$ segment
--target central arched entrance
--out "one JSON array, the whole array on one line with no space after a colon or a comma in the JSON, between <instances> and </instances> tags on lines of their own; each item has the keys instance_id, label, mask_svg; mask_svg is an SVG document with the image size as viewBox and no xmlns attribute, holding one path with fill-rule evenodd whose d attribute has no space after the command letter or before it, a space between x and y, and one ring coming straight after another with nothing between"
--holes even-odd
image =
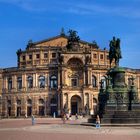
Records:
<instances>
[{"instance_id":1,"label":"central arched entrance","mask_svg":"<svg viewBox=\"0 0 140 140\"><path fill-rule=\"evenodd\" d=\"M80 96L76 95L74 95L73 97L72 95L71 102L71 113L72 115L79 114L82 112L82 105Z\"/></svg>"}]
</instances>

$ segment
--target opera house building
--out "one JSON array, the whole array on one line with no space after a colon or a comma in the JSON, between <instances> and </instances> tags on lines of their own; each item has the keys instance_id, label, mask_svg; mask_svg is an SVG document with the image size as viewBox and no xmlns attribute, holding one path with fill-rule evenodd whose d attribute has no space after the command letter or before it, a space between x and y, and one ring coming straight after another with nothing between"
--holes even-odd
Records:
<instances>
[{"instance_id":1,"label":"opera house building","mask_svg":"<svg viewBox=\"0 0 140 140\"><path fill-rule=\"evenodd\" d=\"M30 40L24 50L19 49L17 52L17 67L5 68L0 68L0 115L3 117L21 117L26 115L30 117L33 113L36 116L50 116L54 114L54 112L56 116L59 116L63 110L73 115L78 114L95 114L98 108L98 96L100 88L100 83L102 79L103 83L103 87L106 88L106 73L110 68L109 55L109 51L106 49L101 49L95 42L91 43L84 41L79 38L72 41L72 33L74 37L75 33L71 31L69 36L62 32L60 35L50 38L36 42ZM140 70L128 68L125 68L125 81L128 86L129 84L129 78L133 76L136 80L135 81L139 97L140 97Z\"/></svg>"}]
</instances>

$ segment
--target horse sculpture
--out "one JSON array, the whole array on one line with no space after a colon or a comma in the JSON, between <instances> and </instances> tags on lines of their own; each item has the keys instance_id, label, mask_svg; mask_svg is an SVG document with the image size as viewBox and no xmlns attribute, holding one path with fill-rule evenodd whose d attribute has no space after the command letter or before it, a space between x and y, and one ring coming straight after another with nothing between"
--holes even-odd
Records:
<instances>
[{"instance_id":1,"label":"horse sculpture","mask_svg":"<svg viewBox=\"0 0 140 140\"><path fill-rule=\"evenodd\" d=\"M110 42L109 46L110 46L109 54L110 66L111 67L112 62L115 58L115 66L119 66L119 59L123 58L122 57L121 55L120 44L120 40L118 37L116 40L114 36L113 38Z\"/></svg>"}]
</instances>

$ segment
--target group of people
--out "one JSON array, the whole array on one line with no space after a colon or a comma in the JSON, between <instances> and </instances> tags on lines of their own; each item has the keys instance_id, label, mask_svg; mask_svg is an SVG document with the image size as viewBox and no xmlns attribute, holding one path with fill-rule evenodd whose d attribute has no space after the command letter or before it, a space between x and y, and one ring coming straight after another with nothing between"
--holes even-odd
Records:
<instances>
[{"instance_id":1,"label":"group of people","mask_svg":"<svg viewBox=\"0 0 140 140\"><path fill-rule=\"evenodd\" d=\"M63 121L64 124L66 120L72 120L72 115L67 113L63 113L62 112L61 117ZM77 113L75 115L75 119L76 121L79 117Z\"/></svg>"},{"instance_id":2,"label":"group of people","mask_svg":"<svg viewBox=\"0 0 140 140\"><path fill-rule=\"evenodd\" d=\"M61 116L63 122L65 125L66 120L72 120L72 115L67 113L65 114L66 113L62 113ZM97 115L96 120L96 128L100 128L100 119L99 115ZM32 125L36 124L35 123L35 118L33 114L31 118L32 122ZM76 112L75 116L75 120L79 119L78 118L78 114Z\"/></svg>"}]
</instances>

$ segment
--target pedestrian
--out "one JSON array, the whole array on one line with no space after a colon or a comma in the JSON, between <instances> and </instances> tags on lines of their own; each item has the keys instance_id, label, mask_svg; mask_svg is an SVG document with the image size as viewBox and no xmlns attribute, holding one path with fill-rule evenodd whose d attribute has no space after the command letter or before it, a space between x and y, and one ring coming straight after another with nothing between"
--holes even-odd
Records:
<instances>
[{"instance_id":1,"label":"pedestrian","mask_svg":"<svg viewBox=\"0 0 140 140\"><path fill-rule=\"evenodd\" d=\"M97 115L96 120L96 128L100 128L100 119L99 115Z\"/></svg>"},{"instance_id":2,"label":"pedestrian","mask_svg":"<svg viewBox=\"0 0 140 140\"><path fill-rule=\"evenodd\" d=\"M36 124L35 123L35 118L33 114L31 118L32 118L32 125Z\"/></svg>"}]
</instances>

